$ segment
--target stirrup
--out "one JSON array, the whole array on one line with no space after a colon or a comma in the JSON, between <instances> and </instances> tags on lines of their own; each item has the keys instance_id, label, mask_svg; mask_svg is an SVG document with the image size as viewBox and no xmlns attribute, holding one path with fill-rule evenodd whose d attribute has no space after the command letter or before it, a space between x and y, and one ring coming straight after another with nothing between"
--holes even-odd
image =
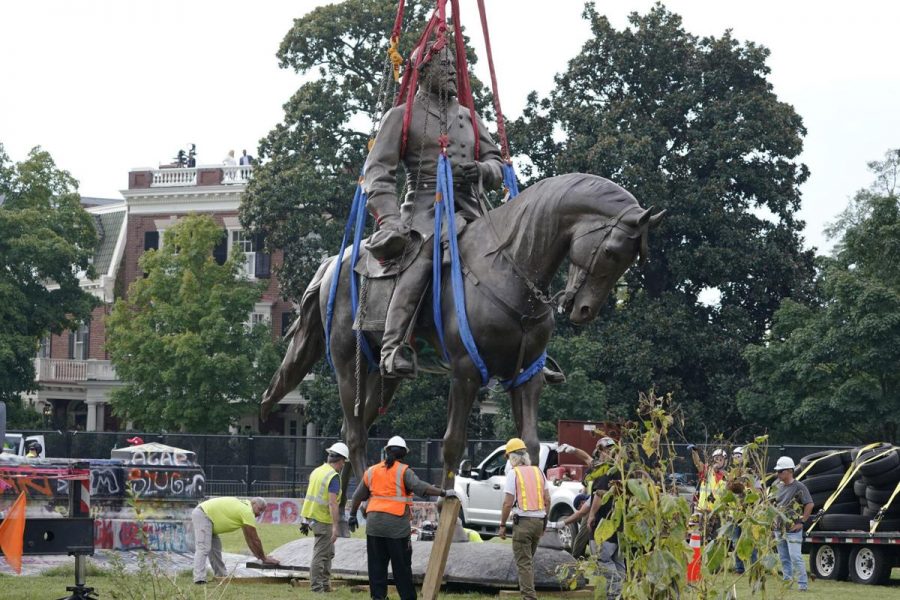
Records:
<instances>
[{"instance_id":1,"label":"stirrup","mask_svg":"<svg viewBox=\"0 0 900 600\"><path fill-rule=\"evenodd\" d=\"M567 377L555 359L548 355L542 372L545 382L550 385L557 384L563 384L567 382Z\"/></svg>"},{"instance_id":2,"label":"stirrup","mask_svg":"<svg viewBox=\"0 0 900 600\"><path fill-rule=\"evenodd\" d=\"M418 371L417 354L412 346L404 343L400 345L396 348L385 358L381 362L380 368L382 376L394 378L408 378L412 379L416 378ZM409 367L405 368L397 369L397 363L398 357L401 361L401 365L403 361L409 362ZM408 360L401 352L408 349L410 357Z\"/></svg>"}]
</instances>

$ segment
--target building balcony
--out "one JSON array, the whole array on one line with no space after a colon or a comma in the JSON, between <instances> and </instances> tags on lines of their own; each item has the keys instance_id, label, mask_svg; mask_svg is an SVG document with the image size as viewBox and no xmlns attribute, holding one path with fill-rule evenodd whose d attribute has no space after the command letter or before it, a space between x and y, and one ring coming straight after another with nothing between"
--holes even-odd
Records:
<instances>
[{"instance_id":1,"label":"building balcony","mask_svg":"<svg viewBox=\"0 0 900 600\"><path fill-rule=\"evenodd\" d=\"M252 175L253 166L236 166L212 165L193 167L163 167L155 169L134 169L129 172L129 182L128 189L175 188L213 186L240 186L248 183Z\"/></svg>"},{"instance_id":2,"label":"building balcony","mask_svg":"<svg viewBox=\"0 0 900 600\"><path fill-rule=\"evenodd\" d=\"M91 359L87 360L65 359L37 358L35 364L36 381L40 383L74 383L90 381L119 381L115 369L108 360L97 360Z\"/></svg>"}]
</instances>

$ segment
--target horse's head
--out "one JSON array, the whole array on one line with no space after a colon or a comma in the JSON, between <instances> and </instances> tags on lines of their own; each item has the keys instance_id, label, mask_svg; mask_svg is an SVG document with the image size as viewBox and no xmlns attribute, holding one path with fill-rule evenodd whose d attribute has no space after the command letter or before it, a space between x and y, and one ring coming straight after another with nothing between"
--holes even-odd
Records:
<instances>
[{"instance_id":1,"label":"horse's head","mask_svg":"<svg viewBox=\"0 0 900 600\"><path fill-rule=\"evenodd\" d=\"M578 226L573 236L569 251L570 268L562 306L563 310L568 311L571 322L578 324L585 324L596 318L614 285L639 256L642 264L649 254L647 238L648 232L660 223L666 210L652 215L652 207L646 210L634 203L623 209L613 218L599 216L586 219Z\"/></svg>"}]
</instances>

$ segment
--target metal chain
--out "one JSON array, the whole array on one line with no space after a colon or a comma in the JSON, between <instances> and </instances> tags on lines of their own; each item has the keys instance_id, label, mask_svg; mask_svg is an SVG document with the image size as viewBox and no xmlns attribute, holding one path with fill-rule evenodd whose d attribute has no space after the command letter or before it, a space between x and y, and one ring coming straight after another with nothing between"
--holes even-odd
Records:
<instances>
[{"instance_id":1,"label":"metal chain","mask_svg":"<svg viewBox=\"0 0 900 600\"><path fill-rule=\"evenodd\" d=\"M361 276L359 307L357 313L357 317L353 325L355 336L356 346L355 359L356 393L354 408L354 416L359 416L359 411L362 400L362 338L364 334L362 326L367 304L368 286L368 278ZM349 276L353 277L355 273L351 272Z\"/></svg>"}]
</instances>

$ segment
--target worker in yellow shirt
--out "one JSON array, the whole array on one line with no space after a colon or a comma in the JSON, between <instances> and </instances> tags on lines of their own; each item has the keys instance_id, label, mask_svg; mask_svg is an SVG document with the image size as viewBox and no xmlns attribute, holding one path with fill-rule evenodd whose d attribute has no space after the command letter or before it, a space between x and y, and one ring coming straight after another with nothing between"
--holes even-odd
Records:
<instances>
[{"instance_id":1,"label":"worker in yellow shirt","mask_svg":"<svg viewBox=\"0 0 900 600\"><path fill-rule=\"evenodd\" d=\"M266 555L256 530L256 518L266 510L266 500L257 497L247 501L233 497L219 497L202 502L192 511L192 518L195 541L195 551L193 577L195 584L206 584L206 564L208 558L215 575L221 577L227 574L222 555L220 535L242 529L247 544L254 556L264 563L276 565L280 562Z\"/></svg>"}]
</instances>

